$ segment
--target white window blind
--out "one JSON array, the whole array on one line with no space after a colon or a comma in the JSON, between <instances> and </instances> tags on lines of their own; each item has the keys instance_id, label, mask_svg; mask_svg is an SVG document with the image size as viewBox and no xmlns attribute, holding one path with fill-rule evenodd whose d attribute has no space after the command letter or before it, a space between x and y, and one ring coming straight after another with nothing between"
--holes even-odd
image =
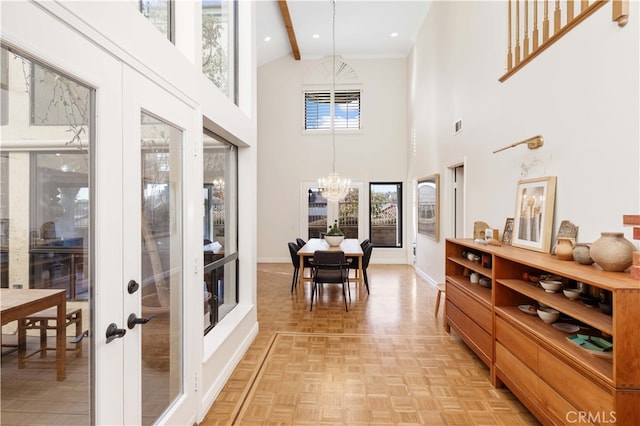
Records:
<instances>
[{"instance_id":1,"label":"white window blind","mask_svg":"<svg viewBox=\"0 0 640 426\"><path fill-rule=\"evenodd\" d=\"M360 90L347 90L345 91L335 91L335 129L360 129Z\"/></svg>"},{"instance_id":2,"label":"white window blind","mask_svg":"<svg viewBox=\"0 0 640 426\"><path fill-rule=\"evenodd\" d=\"M360 102L361 94L360 90L336 90L334 98L330 90L323 91L305 91L305 130L331 130L333 121L335 124L335 129L360 129Z\"/></svg>"}]
</instances>

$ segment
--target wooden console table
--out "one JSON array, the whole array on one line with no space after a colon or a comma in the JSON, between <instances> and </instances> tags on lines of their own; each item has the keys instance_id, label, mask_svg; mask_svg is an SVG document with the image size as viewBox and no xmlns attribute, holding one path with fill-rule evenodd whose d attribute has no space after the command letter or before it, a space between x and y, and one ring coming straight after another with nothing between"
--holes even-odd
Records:
<instances>
[{"instance_id":1,"label":"wooden console table","mask_svg":"<svg viewBox=\"0 0 640 426\"><path fill-rule=\"evenodd\" d=\"M640 281L632 279L629 273L603 271L595 265L582 265L576 262L559 260L556 256L508 246L498 247L479 244L470 239L447 239L445 256L446 282L446 327L455 331L489 368L493 386L506 385L543 424L571 424L583 421L576 417L585 412L588 423L631 425L640 425L640 354L638 318L640 303ZM577 287L579 282L592 295L600 294L610 300L611 312L607 314L596 306L590 308L580 300L570 300L561 292L549 293L528 278L532 274L538 277L545 274L558 276L565 285ZM566 339L578 328L582 334L609 338L613 343L613 349L606 354L590 352ZM559 311L567 325L579 325L568 331L545 323L527 308L543 304ZM484 287L470 280L471 272L483 277Z\"/></svg>"}]
</instances>

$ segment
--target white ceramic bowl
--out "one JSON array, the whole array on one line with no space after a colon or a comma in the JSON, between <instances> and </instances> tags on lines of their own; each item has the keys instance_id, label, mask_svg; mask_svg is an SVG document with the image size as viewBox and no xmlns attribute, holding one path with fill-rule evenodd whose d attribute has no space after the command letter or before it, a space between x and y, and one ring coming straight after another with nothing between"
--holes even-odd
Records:
<instances>
[{"instance_id":1,"label":"white ceramic bowl","mask_svg":"<svg viewBox=\"0 0 640 426\"><path fill-rule=\"evenodd\" d=\"M560 314L559 311L549 308L539 308L537 311L538 316L546 323L549 324L553 323L558 320Z\"/></svg>"},{"instance_id":2,"label":"white ceramic bowl","mask_svg":"<svg viewBox=\"0 0 640 426\"><path fill-rule=\"evenodd\" d=\"M563 292L564 295L568 298L572 300L577 300L581 293L582 292L578 289L564 289Z\"/></svg>"},{"instance_id":3,"label":"white ceramic bowl","mask_svg":"<svg viewBox=\"0 0 640 426\"><path fill-rule=\"evenodd\" d=\"M548 292L554 293L561 289L562 285L562 281L548 280L540 280L540 285Z\"/></svg>"},{"instance_id":4,"label":"white ceramic bowl","mask_svg":"<svg viewBox=\"0 0 640 426\"><path fill-rule=\"evenodd\" d=\"M325 235L324 239L326 240L329 245L335 247L335 246L339 246L341 244L345 237L343 236L333 236Z\"/></svg>"}]
</instances>

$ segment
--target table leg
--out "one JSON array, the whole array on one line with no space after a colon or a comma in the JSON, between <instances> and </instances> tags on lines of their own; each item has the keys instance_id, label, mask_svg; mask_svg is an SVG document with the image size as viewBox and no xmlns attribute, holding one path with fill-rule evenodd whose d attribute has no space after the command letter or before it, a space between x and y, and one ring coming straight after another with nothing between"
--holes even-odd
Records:
<instances>
[{"instance_id":1,"label":"table leg","mask_svg":"<svg viewBox=\"0 0 640 426\"><path fill-rule=\"evenodd\" d=\"M305 285L304 284L304 255L300 254L299 256L299 260L300 268L298 276L298 284L301 286Z\"/></svg>"},{"instance_id":2,"label":"table leg","mask_svg":"<svg viewBox=\"0 0 640 426\"><path fill-rule=\"evenodd\" d=\"M363 258L362 256L358 256L358 282L359 284L363 284L363 275L362 264Z\"/></svg>"},{"instance_id":3,"label":"table leg","mask_svg":"<svg viewBox=\"0 0 640 426\"><path fill-rule=\"evenodd\" d=\"M66 331L66 292L61 292L58 298L57 309L56 332L56 359L57 381L63 381L66 377L66 363L65 365L66 347L65 337Z\"/></svg>"}]
</instances>

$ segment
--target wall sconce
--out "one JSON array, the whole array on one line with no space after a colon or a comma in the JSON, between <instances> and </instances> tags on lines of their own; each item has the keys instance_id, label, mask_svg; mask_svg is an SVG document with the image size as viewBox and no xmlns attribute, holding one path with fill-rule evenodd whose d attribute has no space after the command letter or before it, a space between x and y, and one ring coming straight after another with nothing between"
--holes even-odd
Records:
<instances>
[{"instance_id":1,"label":"wall sconce","mask_svg":"<svg viewBox=\"0 0 640 426\"><path fill-rule=\"evenodd\" d=\"M507 146L494 151L493 152L494 154L501 151L526 143L529 149L536 149L544 145L544 140L542 135L536 135L536 136L529 138L513 144Z\"/></svg>"}]
</instances>

